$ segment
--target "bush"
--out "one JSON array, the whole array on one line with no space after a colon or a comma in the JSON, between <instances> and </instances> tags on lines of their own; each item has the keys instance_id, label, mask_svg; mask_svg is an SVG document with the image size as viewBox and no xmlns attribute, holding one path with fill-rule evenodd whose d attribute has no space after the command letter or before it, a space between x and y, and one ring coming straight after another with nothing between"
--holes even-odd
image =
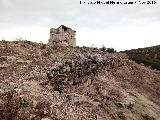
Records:
<instances>
[{"instance_id":1,"label":"bush","mask_svg":"<svg viewBox=\"0 0 160 120\"><path fill-rule=\"evenodd\" d=\"M106 48L103 44L102 48L100 48L101 51L111 53L115 53L117 51L113 48Z\"/></svg>"},{"instance_id":2,"label":"bush","mask_svg":"<svg viewBox=\"0 0 160 120\"><path fill-rule=\"evenodd\" d=\"M84 46L81 48L87 48L89 47Z\"/></svg>"},{"instance_id":3,"label":"bush","mask_svg":"<svg viewBox=\"0 0 160 120\"><path fill-rule=\"evenodd\" d=\"M129 57L129 59L134 61L139 64L142 63L146 66L151 66L152 69L155 69L160 70L160 46L152 46L154 47L143 48L128 50L122 52L122 53L126 53Z\"/></svg>"},{"instance_id":4,"label":"bush","mask_svg":"<svg viewBox=\"0 0 160 120\"><path fill-rule=\"evenodd\" d=\"M13 40L14 44L18 44L18 41L14 41Z\"/></svg>"},{"instance_id":5,"label":"bush","mask_svg":"<svg viewBox=\"0 0 160 120\"><path fill-rule=\"evenodd\" d=\"M28 103L26 100L22 100L20 103L21 108L25 108L28 107L29 104Z\"/></svg>"},{"instance_id":6,"label":"bush","mask_svg":"<svg viewBox=\"0 0 160 120\"><path fill-rule=\"evenodd\" d=\"M24 43L31 44L31 41L29 41L25 40Z\"/></svg>"},{"instance_id":7,"label":"bush","mask_svg":"<svg viewBox=\"0 0 160 120\"><path fill-rule=\"evenodd\" d=\"M113 48L107 48L107 52L110 53L116 53L116 50Z\"/></svg>"},{"instance_id":8,"label":"bush","mask_svg":"<svg viewBox=\"0 0 160 120\"><path fill-rule=\"evenodd\" d=\"M41 51L42 49L46 49L47 44L46 46L46 44L42 44L40 47Z\"/></svg>"},{"instance_id":9,"label":"bush","mask_svg":"<svg viewBox=\"0 0 160 120\"><path fill-rule=\"evenodd\" d=\"M139 64L143 63L145 66L151 66L152 69L155 69L160 70L160 61L159 60L155 60L150 58L143 57L135 55L129 55L129 59L134 61L138 63Z\"/></svg>"},{"instance_id":10,"label":"bush","mask_svg":"<svg viewBox=\"0 0 160 120\"><path fill-rule=\"evenodd\" d=\"M8 42L4 39L3 38L2 43L6 43Z\"/></svg>"},{"instance_id":11,"label":"bush","mask_svg":"<svg viewBox=\"0 0 160 120\"><path fill-rule=\"evenodd\" d=\"M103 44L102 48L100 48L101 51L106 52L106 48Z\"/></svg>"},{"instance_id":12,"label":"bush","mask_svg":"<svg viewBox=\"0 0 160 120\"><path fill-rule=\"evenodd\" d=\"M118 111L120 112L117 112L117 116L122 120L126 120L126 118L123 112L122 111Z\"/></svg>"}]
</instances>

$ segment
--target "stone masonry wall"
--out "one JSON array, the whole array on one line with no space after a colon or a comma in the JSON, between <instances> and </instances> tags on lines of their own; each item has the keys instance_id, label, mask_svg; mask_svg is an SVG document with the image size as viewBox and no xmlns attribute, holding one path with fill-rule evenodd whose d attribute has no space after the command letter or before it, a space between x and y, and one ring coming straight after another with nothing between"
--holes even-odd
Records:
<instances>
[{"instance_id":1,"label":"stone masonry wall","mask_svg":"<svg viewBox=\"0 0 160 120\"><path fill-rule=\"evenodd\" d=\"M62 46L65 47L70 46L75 47L76 45L76 39L75 37L76 31L71 29L72 28L69 28L63 25L62 25L56 29L55 28L51 28L50 31L50 35L49 44L48 42L49 46L56 46L54 45L58 46Z\"/></svg>"}]
</instances>

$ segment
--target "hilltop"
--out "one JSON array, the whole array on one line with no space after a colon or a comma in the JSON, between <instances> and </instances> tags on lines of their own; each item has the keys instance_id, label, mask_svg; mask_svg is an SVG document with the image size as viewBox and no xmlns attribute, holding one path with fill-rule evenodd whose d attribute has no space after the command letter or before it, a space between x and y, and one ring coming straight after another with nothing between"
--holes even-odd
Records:
<instances>
[{"instance_id":1,"label":"hilltop","mask_svg":"<svg viewBox=\"0 0 160 120\"><path fill-rule=\"evenodd\" d=\"M136 61L138 63L142 63L147 66L151 66L152 69L155 69L160 70L160 45L156 45L158 46L147 47L145 48L141 48L129 50L123 51L123 53L126 53L129 57L129 59Z\"/></svg>"},{"instance_id":2,"label":"hilltop","mask_svg":"<svg viewBox=\"0 0 160 120\"><path fill-rule=\"evenodd\" d=\"M45 44L26 41L0 41L0 119L3 120L159 120L160 118L160 72L149 68L130 60L126 54L122 53L108 53L107 51L95 48L83 47L58 47L54 46L50 47Z\"/></svg>"}]
</instances>

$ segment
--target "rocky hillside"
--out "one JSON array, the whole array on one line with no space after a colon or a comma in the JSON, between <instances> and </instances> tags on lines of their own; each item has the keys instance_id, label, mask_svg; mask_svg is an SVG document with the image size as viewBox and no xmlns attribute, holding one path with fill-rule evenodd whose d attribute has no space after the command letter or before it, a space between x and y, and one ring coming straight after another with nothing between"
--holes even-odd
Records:
<instances>
[{"instance_id":1,"label":"rocky hillside","mask_svg":"<svg viewBox=\"0 0 160 120\"><path fill-rule=\"evenodd\" d=\"M155 69L160 70L160 45L156 46L155 46L143 48L135 49L123 51L123 53L124 53L128 54L129 58L130 59L136 61L138 63L142 63L147 66L151 66L152 69Z\"/></svg>"},{"instance_id":2,"label":"rocky hillside","mask_svg":"<svg viewBox=\"0 0 160 120\"><path fill-rule=\"evenodd\" d=\"M59 48L57 47L51 48L44 44L30 42L28 41L17 41L11 42L1 41L0 44L0 120L160 120L160 71L153 70L129 60L126 54L120 53L110 53L94 48L79 47L75 48Z\"/></svg>"}]
</instances>

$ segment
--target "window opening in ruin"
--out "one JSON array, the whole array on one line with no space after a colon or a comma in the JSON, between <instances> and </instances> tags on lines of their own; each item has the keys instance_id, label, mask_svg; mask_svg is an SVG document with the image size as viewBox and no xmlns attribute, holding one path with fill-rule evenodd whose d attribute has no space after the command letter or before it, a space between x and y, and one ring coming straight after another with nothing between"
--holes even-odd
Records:
<instances>
[{"instance_id":1,"label":"window opening in ruin","mask_svg":"<svg viewBox=\"0 0 160 120\"><path fill-rule=\"evenodd\" d=\"M62 29L64 30L65 33L67 31L67 27L63 26L62 25Z\"/></svg>"}]
</instances>

